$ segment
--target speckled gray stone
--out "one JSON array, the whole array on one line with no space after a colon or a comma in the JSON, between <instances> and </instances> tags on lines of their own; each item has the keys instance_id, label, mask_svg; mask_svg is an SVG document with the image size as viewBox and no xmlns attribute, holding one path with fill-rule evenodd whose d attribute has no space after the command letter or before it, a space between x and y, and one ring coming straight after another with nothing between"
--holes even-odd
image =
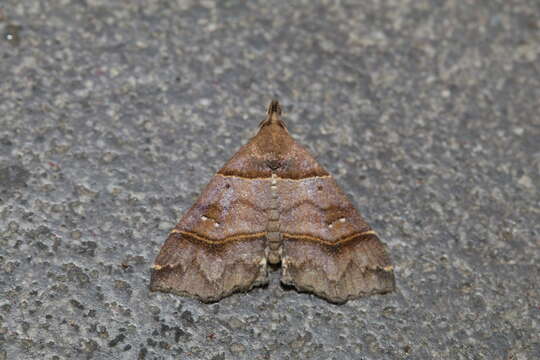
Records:
<instances>
[{"instance_id":1,"label":"speckled gray stone","mask_svg":"<svg viewBox=\"0 0 540 360\"><path fill-rule=\"evenodd\" d=\"M0 359L277 359L506 359L540 359L540 193L540 2L527 0L465 1L329 1L211 1L3 0L0 4L0 296ZM148 292L150 266L167 234L216 171L254 132L273 96L281 100L290 131L330 171L389 247L396 268L397 292L361 299L337 306L310 295L281 288L274 272L271 285L209 305L172 295Z\"/></svg>"}]
</instances>

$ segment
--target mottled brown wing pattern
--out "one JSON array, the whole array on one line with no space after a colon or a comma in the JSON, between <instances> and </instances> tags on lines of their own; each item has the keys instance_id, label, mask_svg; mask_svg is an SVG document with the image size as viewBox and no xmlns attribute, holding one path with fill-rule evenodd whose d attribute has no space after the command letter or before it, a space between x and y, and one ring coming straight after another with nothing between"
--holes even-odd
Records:
<instances>
[{"instance_id":1,"label":"mottled brown wing pattern","mask_svg":"<svg viewBox=\"0 0 540 360\"><path fill-rule=\"evenodd\" d=\"M220 175L216 175L201 195L196 203L185 215L170 234L155 261L151 281L151 289L155 291L171 292L180 295L194 297L206 302L216 301L237 291L245 291L267 282L267 270L265 252L265 237L266 213L263 204L268 188L263 181L249 181L238 178L226 178Z\"/></svg>"},{"instance_id":2,"label":"mottled brown wing pattern","mask_svg":"<svg viewBox=\"0 0 540 360\"><path fill-rule=\"evenodd\" d=\"M236 291L246 291L267 281L267 262L282 266L282 282L301 291L309 291L330 301L339 303L366 295L392 291L395 285L392 266L385 246L343 193L328 172L301 146L293 140L280 117L281 111L278 102L271 102L267 119L261 123L259 132L228 161L212 180L193 207L184 216L169 236L156 259L151 281L151 289L195 297L203 301L215 301Z\"/></svg>"},{"instance_id":3,"label":"mottled brown wing pattern","mask_svg":"<svg viewBox=\"0 0 540 360\"><path fill-rule=\"evenodd\" d=\"M383 244L340 189L333 178L329 175L308 177L301 179L280 179L278 184L280 203L280 229L283 235L282 282L299 290L311 292L332 302L339 303L370 294L391 292L394 288L394 278L390 259Z\"/></svg>"},{"instance_id":4,"label":"mottled brown wing pattern","mask_svg":"<svg viewBox=\"0 0 540 360\"><path fill-rule=\"evenodd\" d=\"M294 286L297 290L311 292L334 303L342 303L363 296L379 293L386 293L394 290L394 278L391 265L385 247L373 232L368 232L347 239L340 243L331 245L321 242L294 236L284 235L282 266L282 277L281 281L285 284Z\"/></svg>"}]
</instances>

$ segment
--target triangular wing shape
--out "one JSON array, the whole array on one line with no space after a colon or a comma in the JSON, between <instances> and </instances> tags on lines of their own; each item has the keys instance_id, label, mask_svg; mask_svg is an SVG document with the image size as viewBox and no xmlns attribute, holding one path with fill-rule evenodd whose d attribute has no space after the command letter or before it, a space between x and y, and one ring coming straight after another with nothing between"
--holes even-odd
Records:
<instances>
[{"instance_id":1,"label":"triangular wing shape","mask_svg":"<svg viewBox=\"0 0 540 360\"><path fill-rule=\"evenodd\" d=\"M330 175L296 180L281 179L278 187L281 201L279 223L283 241L282 246L282 283L294 286L297 290L311 292L332 302L339 303L366 295L389 292L394 289L394 277L391 263L384 244L380 241L375 233L365 222ZM295 194L290 197L285 194Z\"/></svg>"},{"instance_id":2,"label":"triangular wing shape","mask_svg":"<svg viewBox=\"0 0 540 360\"><path fill-rule=\"evenodd\" d=\"M239 150L218 173L227 176L233 176L251 179L263 178L270 179L273 175L278 178L300 179L319 176L325 176L329 173L320 166L307 150L296 143L289 134L282 121L278 119L274 122L269 122L270 117L267 121L262 123L259 132L244 146Z\"/></svg>"},{"instance_id":3,"label":"triangular wing shape","mask_svg":"<svg viewBox=\"0 0 540 360\"><path fill-rule=\"evenodd\" d=\"M228 178L217 174L208 185L192 208L185 214L170 234L155 261L150 286L152 291L163 291L197 298L204 302L216 301L237 291L247 291L253 287L267 282L267 271L265 249L266 208L264 208L265 198L270 196L268 187L264 181L249 181L239 178Z\"/></svg>"},{"instance_id":4,"label":"triangular wing shape","mask_svg":"<svg viewBox=\"0 0 540 360\"><path fill-rule=\"evenodd\" d=\"M303 291L312 292L332 302L338 303L369 294L390 292L394 289L394 278L391 263L384 245L362 218L325 169L302 147L293 140L280 117L281 111L278 102L271 102L267 119L261 123L259 133L239 150L216 175L196 203L180 221L167 240L156 259L151 282L152 289L196 297L204 301L215 301L236 291L243 291L266 282L267 263L282 264L282 282Z\"/></svg>"}]
</instances>

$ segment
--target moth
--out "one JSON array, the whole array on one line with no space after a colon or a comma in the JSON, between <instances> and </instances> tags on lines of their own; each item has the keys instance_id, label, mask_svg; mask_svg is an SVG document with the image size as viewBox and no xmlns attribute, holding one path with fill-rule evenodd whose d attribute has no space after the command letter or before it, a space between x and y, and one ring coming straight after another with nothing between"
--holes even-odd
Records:
<instances>
[{"instance_id":1,"label":"moth","mask_svg":"<svg viewBox=\"0 0 540 360\"><path fill-rule=\"evenodd\" d=\"M282 110L277 101L272 101L268 109L266 119L260 123L258 133L245 145L217 172L193 206L189 209L170 233L153 264L150 286L151 291L162 291L196 298L204 302L215 302L233 293L245 291L267 283L269 269L281 267L281 282L302 292L311 292L333 303L338 303L368 295L393 291L395 284L393 269L386 247L341 190L334 179L314 158L311 154L291 137L281 116Z\"/></svg>"}]
</instances>

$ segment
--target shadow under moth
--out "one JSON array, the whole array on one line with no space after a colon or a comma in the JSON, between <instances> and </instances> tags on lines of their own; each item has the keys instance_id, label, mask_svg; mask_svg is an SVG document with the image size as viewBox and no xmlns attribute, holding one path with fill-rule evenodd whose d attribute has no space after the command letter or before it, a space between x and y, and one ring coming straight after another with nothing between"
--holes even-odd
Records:
<instances>
[{"instance_id":1,"label":"shadow under moth","mask_svg":"<svg viewBox=\"0 0 540 360\"><path fill-rule=\"evenodd\" d=\"M272 101L268 109L266 119L260 123L258 133L245 145L217 172L193 206L189 209L170 233L156 258L152 271L150 287L152 291L162 291L196 298L204 302L213 302L236 292L246 291L268 282L268 269L281 267L281 282L300 291L313 293L333 303L342 303L348 300L372 294L391 292L395 286L393 268L385 246L355 208L333 178L314 158L311 154L291 137L281 117L281 107L277 101Z\"/></svg>"}]
</instances>

